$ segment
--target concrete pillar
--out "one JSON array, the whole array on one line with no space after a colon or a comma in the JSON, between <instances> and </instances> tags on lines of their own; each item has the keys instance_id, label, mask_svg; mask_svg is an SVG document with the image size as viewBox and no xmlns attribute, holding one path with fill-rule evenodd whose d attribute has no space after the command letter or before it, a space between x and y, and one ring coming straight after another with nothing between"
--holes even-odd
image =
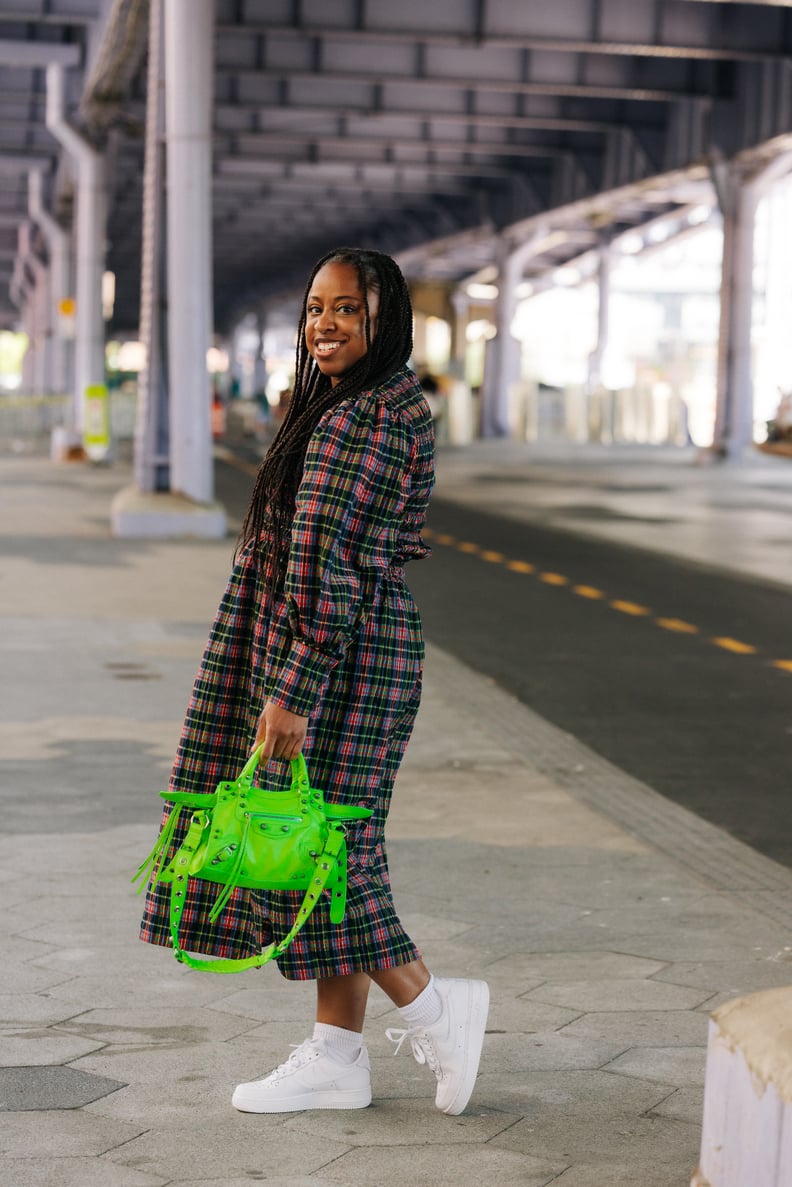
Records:
<instances>
[{"instance_id":1,"label":"concrete pillar","mask_svg":"<svg viewBox=\"0 0 792 1187\"><path fill-rule=\"evenodd\" d=\"M600 245L598 253L598 294L597 339L595 347L589 358L588 385L589 393L596 392L603 382L601 376L603 360L608 347L610 323L610 306L612 249L609 241L603 241Z\"/></svg>"},{"instance_id":2,"label":"concrete pillar","mask_svg":"<svg viewBox=\"0 0 792 1187\"><path fill-rule=\"evenodd\" d=\"M76 292L75 387L74 421L78 432L85 433L87 403L94 393L101 392L105 383L105 330L102 309L102 277L104 273L106 205L104 157L69 125L64 116L64 86L63 67L56 62L47 66L47 98L46 119L47 127L77 162L77 200L75 286ZM88 451L93 460L103 460L109 453L109 443L91 445Z\"/></svg>"},{"instance_id":3,"label":"concrete pillar","mask_svg":"<svg viewBox=\"0 0 792 1187\"><path fill-rule=\"evenodd\" d=\"M739 457L743 449L753 443L753 395L751 338L753 303L754 230L756 210L761 198L774 183L792 172L792 153L782 153L753 174L746 177L735 164L718 164L713 167L712 176L723 218L724 231L716 411L713 445L714 454L724 457Z\"/></svg>"},{"instance_id":4,"label":"concrete pillar","mask_svg":"<svg viewBox=\"0 0 792 1187\"><path fill-rule=\"evenodd\" d=\"M484 382L482 393L482 435L487 436L504 436L510 433L510 388L520 380L521 344L512 336L510 328L515 314L518 299L517 289L522 279L525 264L535 252L537 241L544 237L544 231L539 230L527 241L515 249L505 242L501 243L498 261L498 292L494 312L497 334L487 345Z\"/></svg>"},{"instance_id":5,"label":"concrete pillar","mask_svg":"<svg viewBox=\"0 0 792 1187\"><path fill-rule=\"evenodd\" d=\"M67 233L47 210L44 203L42 174L40 170L31 170L28 176L28 208L30 216L40 228L47 242L49 257L49 299L48 314L50 329L50 366L47 390L59 393L73 390L73 378L68 368L70 354L60 305L71 293L69 274L69 237Z\"/></svg>"},{"instance_id":6,"label":"concrete pillar","mask_svg":"<svg viewBox=\"0 0 792 1187\"><path fill-rule=\"evenodd\" d=\"M716 413L712 448L719 456L736 457L753 441L753 406L751 334L753 305L754 224L758 198L756 187L743 181L735 169L727 169L722 173L719 194L723 219L723 252L717 378Z\"/></svg>"},{"instance_id":7,"label":"concrete pillar","mask_svg":"<svg viewBox=\"0 0 792 1187\"><path fill-rule=\"evenodd\" d=\"M141 492L167 491L169 482L168 399L165 353L163 338L164 323L163 310L165 271L162 265L164 242L164 175L165 91L163 29L163 0L152 0L149 15L149 38L145 158L143 182L143 205L141 267L140 338L146 349L146 363L139 376L134 446L134 474L137 487Z\"/></svg>"},{"instance_id":8,"label":"concrete pillar","mask_svg":"<svg viewBox=\"0 0 792 1187\"><path fill-rule=\"evenodd\" d=\"M165 144L167 179L165 232L167 240L167 328L163 337L159 314L160 277L155 271L162 257L163 221L159 199L160 139L158 110L148 108L144 257L141 310L142 331L149 349L145 404L136 434L136 485L120 490L113 500L111 519L115 535L149 538L180 537L220 538L226 534L226 518L223 509L213 501L213 464L211 426L211 389L206 356L212 340L211 261L211 125L214 0L154 0L151 7L149 97L155 104L160 97L159 36L162 32L165 88ZM167 435L162 420L167 402Z\"/></svg>"},{"instance_id":9,"label":"concrete pillar","mask_svg":"<svg viewBox=\"0 0 792 1187\"><path fill-rule=\"evenodd\" d=\"M200 503L211 503L213 492L210 383L206 363L212 328L211 217L211 152L214 0L165 0L166 137L168 170L167 195L168 331L171 463L171 488Z\"/></svg>"}]
</instances>

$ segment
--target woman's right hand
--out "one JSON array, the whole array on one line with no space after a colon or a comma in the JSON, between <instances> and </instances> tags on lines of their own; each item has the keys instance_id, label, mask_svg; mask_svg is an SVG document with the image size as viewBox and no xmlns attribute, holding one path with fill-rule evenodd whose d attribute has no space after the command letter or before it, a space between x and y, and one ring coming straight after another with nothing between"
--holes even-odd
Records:
<instances>
[{"instance_id":1,"label":"woman's right hand","mask_svg":"<svg viewBox=\"0 0 792 1187\"><path fill-rule=\"evenodd\" d=\"M289 760L296 758L301 753L307 734L308 718L294 713L271 702L267 702L259 718L255 742L255 746L263 745L260 761L265 762L271 757Z\"/></svg>"}]
</instances>

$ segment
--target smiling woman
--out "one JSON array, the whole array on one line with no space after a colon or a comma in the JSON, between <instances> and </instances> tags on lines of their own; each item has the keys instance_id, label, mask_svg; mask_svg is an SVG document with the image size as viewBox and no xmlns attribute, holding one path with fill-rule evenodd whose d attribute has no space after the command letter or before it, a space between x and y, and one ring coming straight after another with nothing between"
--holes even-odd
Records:
<instances>
[{"instance_id":1,"label":"smiling woman","mask_svg":"<svg viewBox=\"0 0 792 1187\"><path fill-rule=\"evenodd\" d=\"M237 772L258 744L267 763L266 785L278 791L288 783L286 760L305 754L312 780L330 804L369 808L370 818L350 830L347 910L343 921L333 925L325 897L277 964L287 979L316 979L317 1009L315 1030L271 1076L237 1086L232 1104L242 1111L266 1113L316 1108L362 1108L371 1101L370 1068L362 1034L368 990L374 981L401 1011L407 1029L387 1032L400 1045L408 1037L413 1051L437 1076L436 1106L451 1115L464 1110L475 1084L487 1013L489 992L483 981L432 978L394 909L383 837L394 781L414 724L420 700L424 647L420 618L403 577L404 564L429 554L421 535L434 476L432 418L419 384L407 364L412 348L412 309L404 277L389 255L345 247L320 260L309 278L301 311L293 393L285 419L258 472L234 568L195 684L171 781L170 792L206 792ZM219 918L210 920L213 885L195 880L186 894L179 940L182 948L231 959L257 956L270 940L290 932L303 892L235 890ZM167 888L153 887L141 935L151 943L168 943ZM171 853L183 840L175 834Z\"/></svg>"},{"instance_id":2,"label":"smiling woman","mask_svg":"<svg viewBox=\"0 0 792 1187\"><path fill-rule=\"evenodd\" d=\"M379 295L375 287L367 294L362 290L356 267L335 260L324 265L315 276L306 305L305 335L307 347L322 374L330 377L331 386L337 386L341 378L352 366L366 355L370 347L370 339L376 336Z\"/></svg>"}]
</instances>

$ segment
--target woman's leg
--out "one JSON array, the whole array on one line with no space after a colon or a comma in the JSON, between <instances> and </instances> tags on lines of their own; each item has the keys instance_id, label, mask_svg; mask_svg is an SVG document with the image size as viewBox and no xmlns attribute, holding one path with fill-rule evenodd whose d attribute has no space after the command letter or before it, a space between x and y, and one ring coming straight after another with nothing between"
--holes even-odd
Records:
<instances>
[{"instance_id":1,"label":"woman's leg","mask_svg":"<svg viewBox=\"0 0 792 1187\"><path fill-rule=\"evenodd\" d=\"M317 1003L316 1022L359 1033L363 1031L366 1004L371 983L371 979L367 973L356 973L351 975L326 977L317 979Z\"/></svg>"},{"instance_id":2,"label":"woman's leg","mask_svg":"<svg viewBox=\"0 0 792 1187\"><path fill-rule=\"evenodd\" d=\"M388 969L342 976L325 977L317 979L317 1022L356 1032L362 1032L369 989L373 980L399 1008L409 1005L429 984L430 974L423 961L417 960L407 964Z\"/></svg>"},{"instance_id":3,"label":"woman's leg","mask_svg":"<svg viewBox=\"0 0 792 1187\"><path fill-rule=\"evenodd\" d=\"M387 969L375 970L369 974L370 978L382 989L399 1009L411 1004L429 983L432 976L421 959L406 964Z\"/></svg>"}]
</instances>

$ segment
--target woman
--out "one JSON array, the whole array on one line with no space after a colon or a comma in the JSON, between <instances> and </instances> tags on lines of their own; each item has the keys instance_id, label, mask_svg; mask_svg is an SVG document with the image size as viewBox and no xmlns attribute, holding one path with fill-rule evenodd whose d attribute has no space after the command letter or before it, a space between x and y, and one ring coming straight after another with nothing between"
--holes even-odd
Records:
<instances>
[{"instance_id":1,"label":"woman","mask_svg":"<svg viewBox=\"0 0 792 1187\"><path fill-rule=\"evenodd\" d=\"M418 1062L427 1062L437 1078L436 1106L450 1114L462 1112L474 1088L487 1014L489 992L484 982L433 978L394 912L383 835L393 783L419 708L423 654L421 623L403 578L403 563L428 555L420 537L433 480L431 416L417 380L406 364L412 350L412 310L405 280L392 258L377 252L343 248L320 259L308 282L299 325L295 383L286 418L259 470L242 532L238 557L208 643L189 707L171 782L174 791L207 791L239 769L255 745L263 744L262 761L306 756L313 783L324 790L328 801L368 806L374 814L349 833L348 909L343 924L332 925L324 901L278 963L285 978L317 980L315 1030L280 1067L263 1079L237 1086L232 1105L245 1112L279 1112L319 1108L363 1108L371 1101L370 1068L362 1033L367 996L372 980L393 1000L407 1028L388 1033L397 1042L408 1038ZM236 892L216 925L207 916L216 891L193 882L180 933L185 948L225 957L253 956L269 941L269 923L278 939L290 929L302 892ZM168 944L167 887L150 892L141 938ZM265 772L268 786L286 786L290 769L273 760Z\"/></svg>"}]
</instances>

